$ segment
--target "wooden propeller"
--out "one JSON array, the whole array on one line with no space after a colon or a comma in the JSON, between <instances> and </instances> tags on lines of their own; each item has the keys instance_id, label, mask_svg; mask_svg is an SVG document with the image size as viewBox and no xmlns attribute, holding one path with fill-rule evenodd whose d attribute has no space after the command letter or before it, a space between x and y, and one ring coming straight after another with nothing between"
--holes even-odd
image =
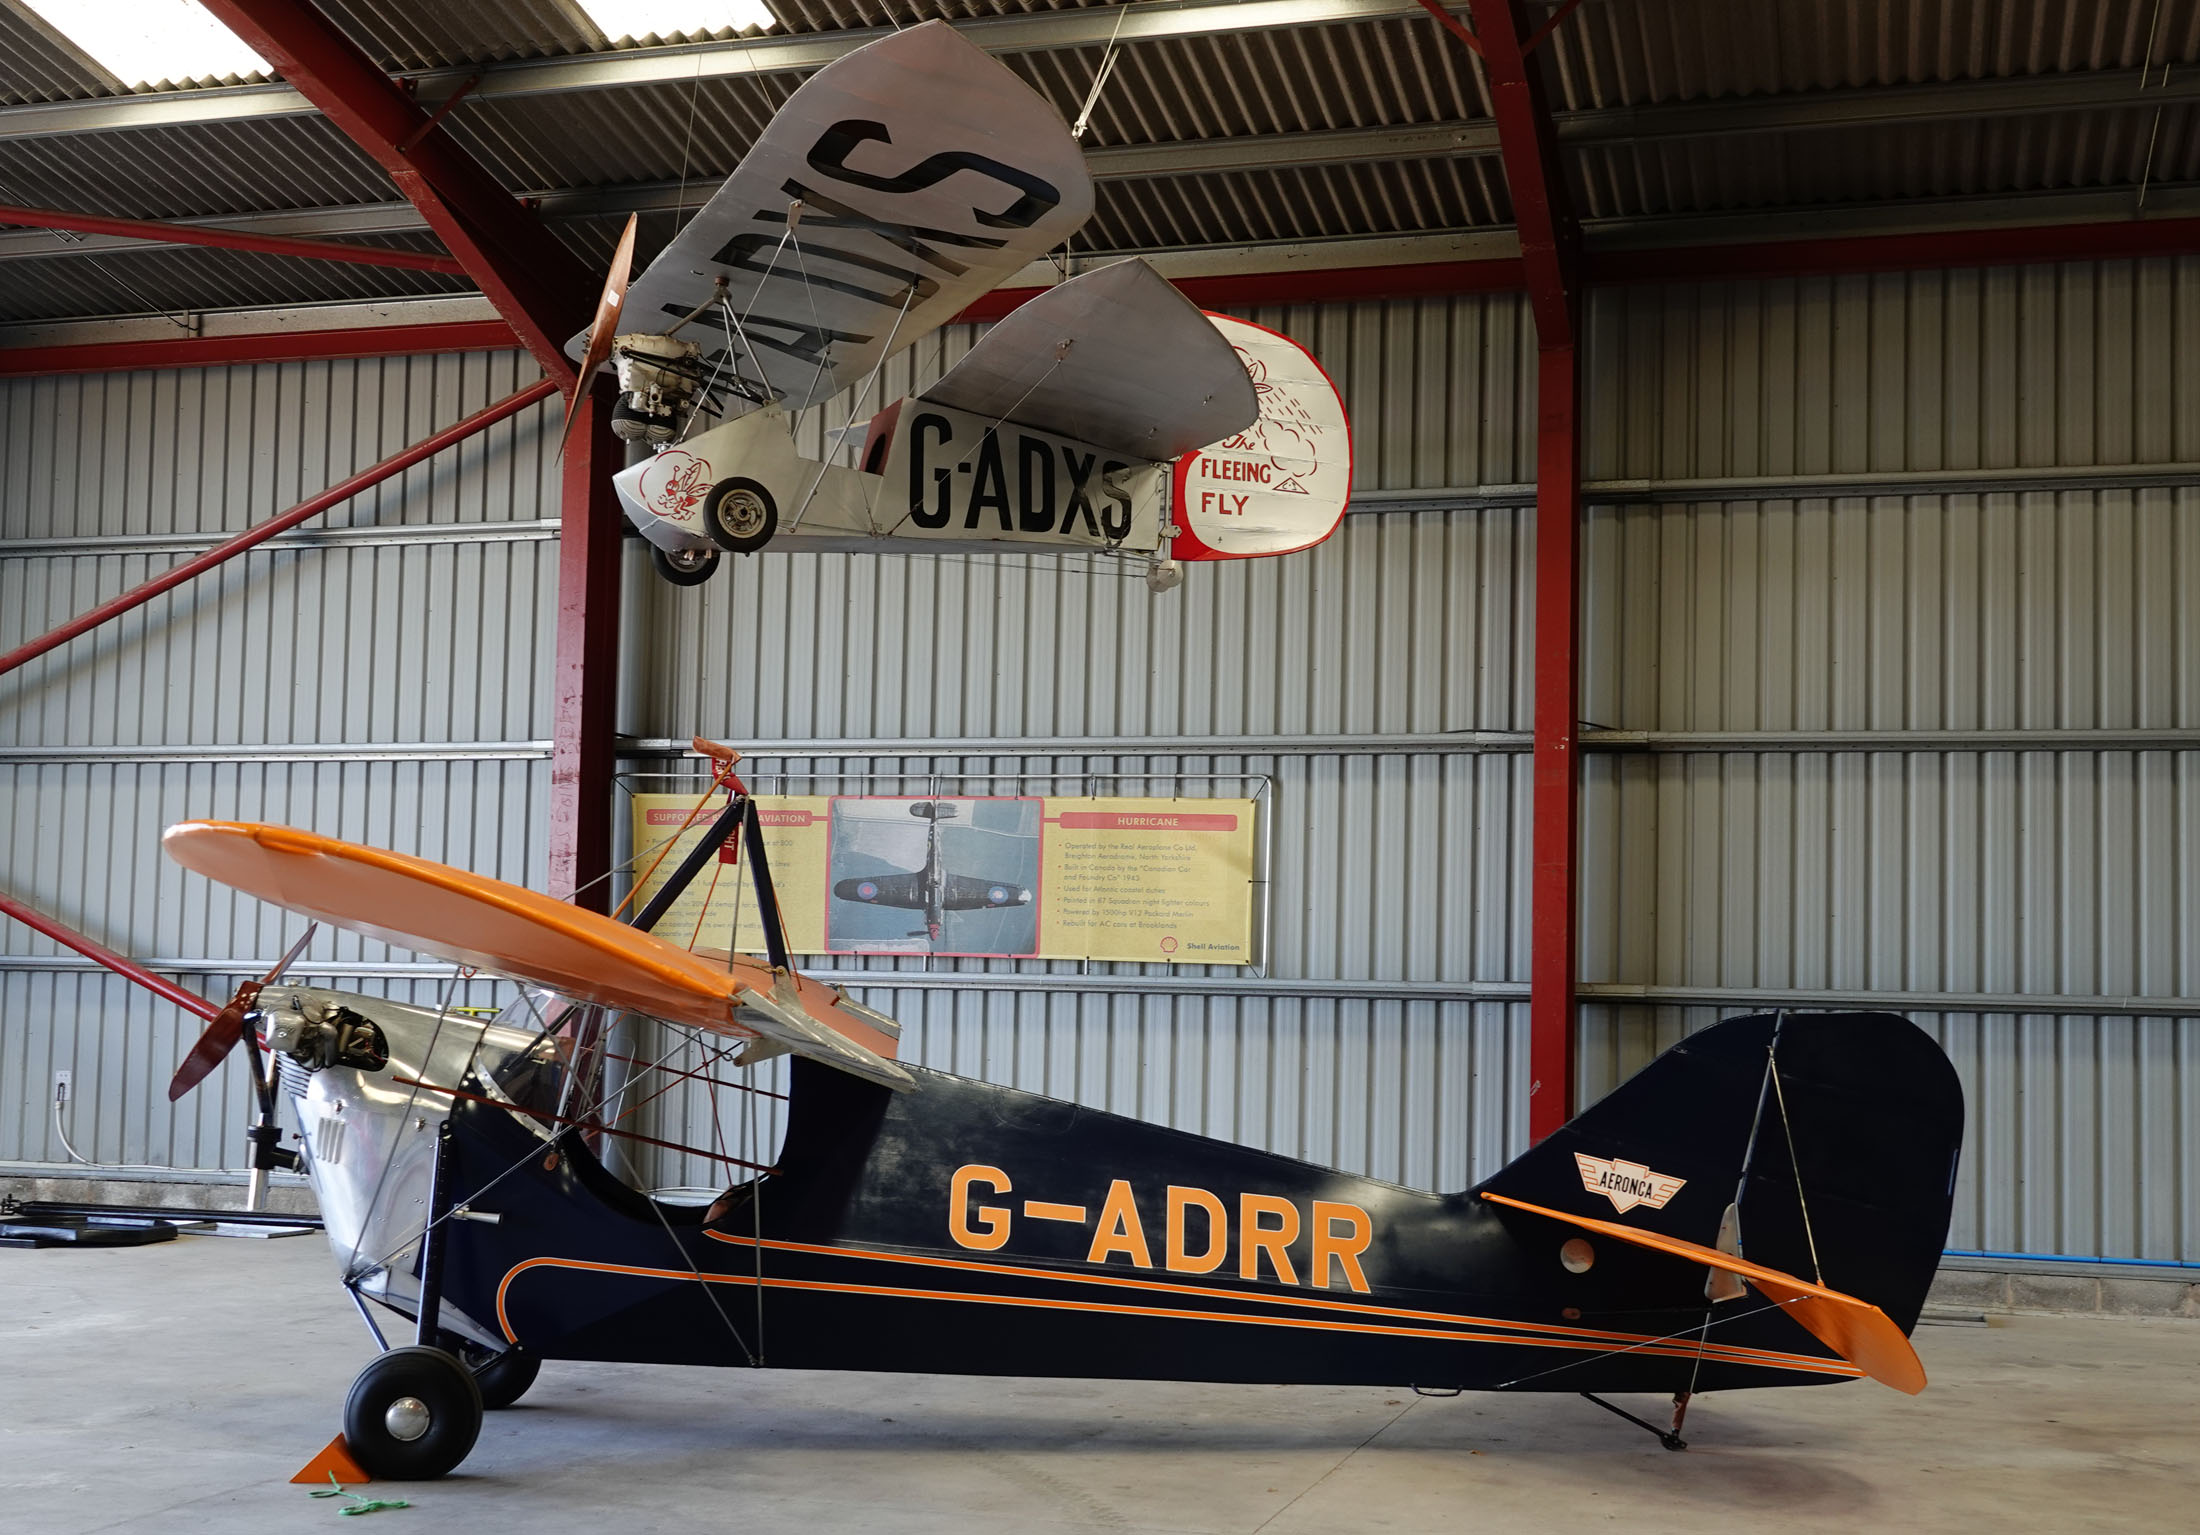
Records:
<instances>
[{"instance_id":1,"label":"wooden propeller","mask_svg":"<svg viewBox=\"0 0 2200 1535\"><path fill-rule=\"evenodd\" d=\"M172 1077L168 1090L169 1101L176 1102L213 1072L241 1041L246 1020L264 987L279 978L288 967L295 962L311 938L315 927L311 925L279 962L260 980L244 982L226 1005L210 1021Z\"/></svg>"},{"instance_id":2,"label":"wooden propeller","mask_svg":"<svg viewBox=\"0 0 2200 1535\"><path fill-rule=\"evenodd\" d=\"M609 359L630 277L639 216L630 214L613 256L590 330L584 355L580 362L560 440L560 453L569 437L581 403L597 370Z\"/></svg>"}]
</instances>

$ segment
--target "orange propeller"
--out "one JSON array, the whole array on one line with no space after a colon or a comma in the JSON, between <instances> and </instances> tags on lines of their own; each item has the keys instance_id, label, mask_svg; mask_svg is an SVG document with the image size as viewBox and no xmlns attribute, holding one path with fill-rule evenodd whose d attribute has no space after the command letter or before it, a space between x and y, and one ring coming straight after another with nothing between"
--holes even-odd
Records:
<instances>
[{"instance_id":1,"label":"orange propeller","mask_svg":"<svg viewBox=\"0 0 2200 1535\"><path fill-rule=\"evenodd\" d=\"M608 360L618 329L621 308L629 282L639 217L631 214L615 250L589 333L589 339L579 366L560 440L560 452L569 437L581 402L596 371Z\"/></svg>"}]
</instances>

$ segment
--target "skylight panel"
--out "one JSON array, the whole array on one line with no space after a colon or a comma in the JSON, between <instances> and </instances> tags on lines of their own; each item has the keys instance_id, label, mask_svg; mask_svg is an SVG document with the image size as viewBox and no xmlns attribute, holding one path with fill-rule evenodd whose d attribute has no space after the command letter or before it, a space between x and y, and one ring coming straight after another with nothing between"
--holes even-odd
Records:
<instances>
[{"instance_id":1,"label":"skylight panel","mask_svg":"<svg viewBox=\"0 0 2200 1535\"><path fill-rule=\"evenodd\" d=\"M769 29L777 22L762 0L579 0L580 6L612 42L639 41L650 36L667 37L679 34L697 38L728 29L742 31L752 27Z\"/></svg>"},{"instance_id":2,"label":"skylight panel","mask_svg":"<svg viewBox=\"0 0 2200 1535\"><path fill-rule=\"evenodd\" d=\"M268 64L194 0L18 0L126 86L136 87L268 72Z\"/></svg>"}]
</instances>

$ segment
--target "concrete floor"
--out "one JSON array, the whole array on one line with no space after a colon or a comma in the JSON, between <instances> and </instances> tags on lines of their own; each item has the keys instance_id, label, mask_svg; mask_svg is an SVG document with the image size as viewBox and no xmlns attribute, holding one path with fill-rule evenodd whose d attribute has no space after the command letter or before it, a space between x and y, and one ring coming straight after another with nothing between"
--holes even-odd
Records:
<instances>
[{"instance_id":1,"label":"concrete floor","mask_svg":"<svg viewBox=\"0 0 2200 1535\"><path fill-rule=\"evenodd\" d=\"M467 1465L447 1481L381 1490L413 1501L370 1529L667 1532L879 1531L1025 1535L1072 1531L1288 1532L1573 1530L1607 1523L1632 1531L2049 1531L2195 1528L2200 1479L2200 1321L2018 1316L1984 1327L1925 1327L1918 1346L1935 1384L1916 1400L1866 1383L1705 1398L1692 1411L1685 1455L1570 1396L1421 1399L1401 1390L1235 1387L688 1370L552 1364L519 1408L492 1416ZM314 1236L276 1241L194 1238L136 1251L0 1251L0 1527L10 1531L291 1531L337 1515L286 1480L335 1431L342 1398L369 1346L336 1286L326 1245Z\"/></svg>"}]
</instances>

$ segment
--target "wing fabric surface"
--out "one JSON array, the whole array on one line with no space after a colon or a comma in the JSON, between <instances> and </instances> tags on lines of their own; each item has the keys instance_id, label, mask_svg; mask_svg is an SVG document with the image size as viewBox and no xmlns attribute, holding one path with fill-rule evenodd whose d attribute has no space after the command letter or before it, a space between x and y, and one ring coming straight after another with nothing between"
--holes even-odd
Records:
<instances>
[{"instance_id":1,"label":"wing fabric surface","mask_svg":"<svg viewBox=\"0 0 2200 1535\"><path fill-rule=\"evenodd\" d=\"M1881 1309L1863 1300L1698 1244L1613 1222L1563 1212L1484 1190L1481 1198L1744 1277L1833 1351L1882 1383L1914 1395L1927 1385L1923 1367L1906 1335Z\"/></svg>"},{"instance_id":2,"label":"wing fabric surface","mask_svg":"<svg viewBox=\"0 0 2200 1535\"><path fill-rule=\"evenodd\" d=\"M723 185L630 288L621 323L630 330L662 330L702 306L698 326L716 326L720 345L734 338L713 300L717 278L749 344L738 361L741 377L797 410L859 382L879 358L922 337L1076 231L1092 213L1092 189L1081 152L1056 110L1014 74L938 20L869 43L819 70L790 97ZM586 333L566 347L578 359ZM802 204L790 236L789 208Z\"/></svg>"},{"instance_id":3,"label":"wing fabric surface","mask_svg":"<svg viewBox=\"0 0 2200 1535\"><path fill-rule=\"evenodd\" d=\"M1134 460L1168 460L1244 431L1260 414L1254 385L1235 349L1204 314L1144 261L1133 258L1069 279L1019 307L989 330L921 399L1073 439Z\"/></svg>"},{"instance_id":4,"label":"wing fabric surface","mask_svg":"<svg viewBox=\"0 0 2200 1535\"><path fill-rule=\"evenodd\" d=\"M408 855L355 845L294 828L247 823L185 822L167 829L163 847L177 863L254 896L367 936L502 976L541 985L570 997L773 1045L894 1088L911 1086L909 1075L891 1061L896 1041L829 987L746 956L734 956L724 968L612 919L530 890Z\"/></svg>"}]
</instances>

